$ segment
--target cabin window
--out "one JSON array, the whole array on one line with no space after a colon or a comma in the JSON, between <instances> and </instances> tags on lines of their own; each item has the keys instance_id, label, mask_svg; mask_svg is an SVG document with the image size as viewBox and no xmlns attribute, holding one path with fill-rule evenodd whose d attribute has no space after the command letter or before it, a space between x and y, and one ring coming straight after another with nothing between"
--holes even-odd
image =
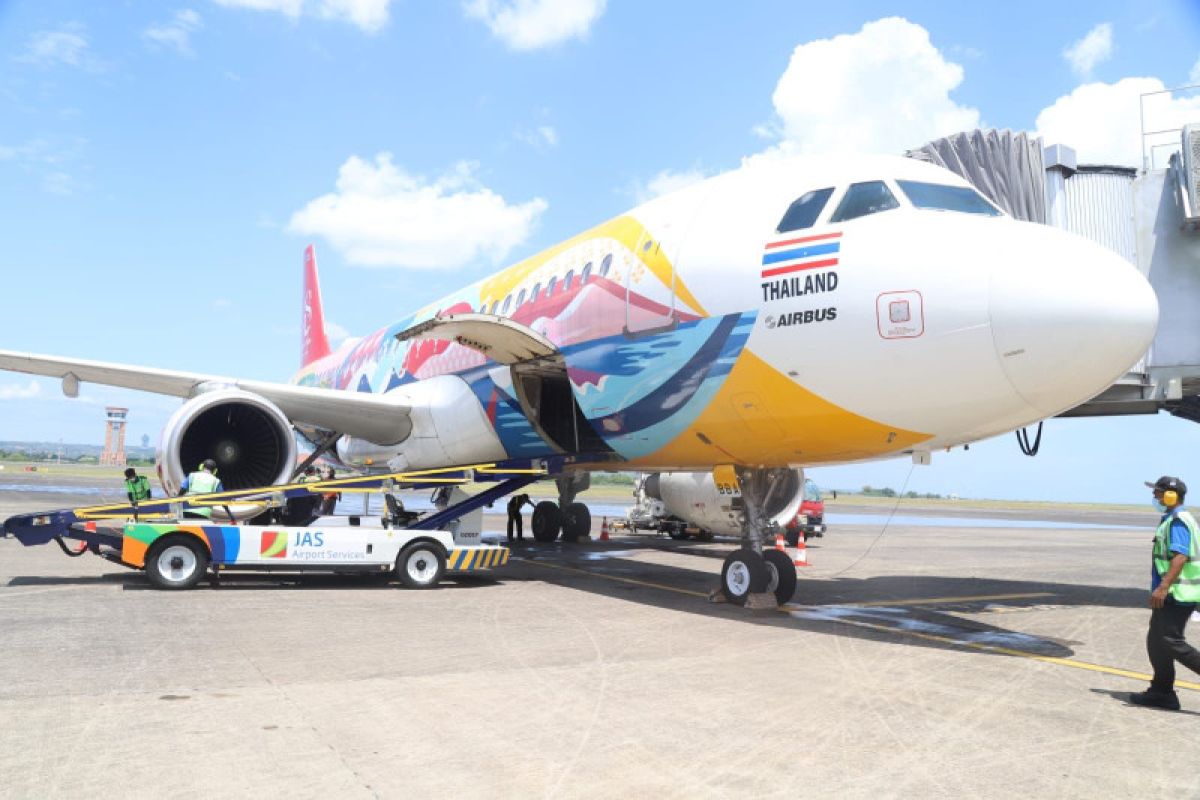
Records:
<instances>
[{"instance_id":1,"label":"cabin window","mask_svg":"<svg viewBox=\"0 0 1200 800\"><path fill-rule=\"evenodd\" d=\"M569 270L566 274L563 281L563 288L564 292L569 292L571 288L574 275L574 270Z\"/></svg>"},{"instance_id":2,"label":"cabin window","mask_svg":"<svg viewBox=\"0 0 1200 800\"><path fill-rule=\"evenodd\" d=\"M883 181L870 181L850 185L830 220L831 223L842 222L900 207L899 203Z\"/></svg>"},{"instance_id":3,"label":"cabin window","mask_svg":"<svg viewBox=\"0 0 1200 800\"><path fill-rule=\"evenodd\" d=\"M512 295L510 294L505 297L501 310L500 314L507 314L512 300Z\"/></svg>"},{"instance_id":4,"label":"cabin window","mask_svg":"<svg viewBox=\"0 0 1200 800\"><path fill-rule=\"evenodd\" d=\"M612 259L612 255L607 253L602 260L598 275L601 277L607 277L611 267Z\"/></svg>"},{"instance_id":5,"label":"cabin window","mask_svg":"<svg viewBox=\"0 0 1200 800\"><path fill-rule=\"evenodd\" d=\"M541 286L540 282L535 284L532 290L531 290L529 299L531 303L532 302L536 301L538 297L541 290Z\"/></svg>"},{"instance_id":6,"label":"cabin window","mask_svg":"<svg viewBox=\"0 0 1200 800\"><path fill-rule=\"evenodd\" d=\"M1000 216L1002 212L998 210L973 188L904 180L897 180L898 185L915 208L952 211L990 216Z\"/></svg>"},{"instance_id":7,"label":"cabin window","mask_svg":"<svg viewBox=\"0 0 1200 800\"><path fill-rule=\"evenodd\" d=\"M526 294L526 290L522 289L519 293L515 302L514 309L519 308L524 303Z\"/></svg>"},{"instance_id":8,"label":"cabin window","mask_svg":"<svg viewBox=\"0 0 1200 800\"><path fill-rule=\"evenodd\" d=\"M546 296L549 297L553 295L556 286L557 280L557 276L553 276L548 283L546 292Z\"/></svg>"},{"instance_id":9,"label":"cabin window","mask_svg":"<svg viewBox=\"0 0 1200 800\"><path fill-rule=\"evenodd\" d=\"M581 273L581 286L586 284L592 272L593 265L592 262L588 262L584 267Z\"/></svg>"},{"instance_id":10,"label":"cabin window","mask_svg":"<svg viewBox=\"0 0 1200 800\"><path fill-rule=\"evenodd\" d=\"M793 202L786 211L777 227L776 232L781 233L808 228L812 226L820 215L833 191L833 187L808 192Z\"/></svg>"}]
</instances>

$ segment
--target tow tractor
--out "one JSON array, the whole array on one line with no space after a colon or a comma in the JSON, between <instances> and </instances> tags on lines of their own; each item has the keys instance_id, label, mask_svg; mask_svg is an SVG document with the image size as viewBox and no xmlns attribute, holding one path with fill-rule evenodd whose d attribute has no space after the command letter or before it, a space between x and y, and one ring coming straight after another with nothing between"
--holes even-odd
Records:
<instances>
[{"instance_id":1,"label":"tow tractor","mask_svg":"<svg viewBox=\"0 0 1200 800\"><path fill-rule=\"evenodd\" d=\"M511 467L486 464L462 468L335 479L144 501L137 504L98 505L12 516L4 522L3 533L30 547L55 542L68 556L77 557L89 553L129 568L143 570L154 587L173 590L192 588L209 573L215 585L222 573L235 571L360 573L398 580L408 588L435 588L446 573L463 574L505 565L509 550L481 542L482 507L546 475L544 466ZM349 516L316 517L314 510L322 494L331 493L383 493L386 511L381 517ZM406 512L391 493L396 490L435 488L435 510L425 517ZM471 496L459 487L472 480L496 484Z\"/></svg>"}]
</instances>

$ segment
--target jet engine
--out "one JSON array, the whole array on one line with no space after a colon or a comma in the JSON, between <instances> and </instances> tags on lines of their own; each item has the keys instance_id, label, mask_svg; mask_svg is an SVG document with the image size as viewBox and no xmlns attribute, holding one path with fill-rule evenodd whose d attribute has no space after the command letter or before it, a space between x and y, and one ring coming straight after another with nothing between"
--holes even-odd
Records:
<instances>
[{"instance_id":1,"label":"jet engine","mask_svg":"<svg viewBox=\"0 0 1200 800\"><path fill-rule=\"evenodd\" d=\"M163 431L157 454L159 476L165 490L172 495L177 494L184 478L204 460L211 458L217 463L219 477L227 491L288 482L298 458L291 422L278 407L261 396L238 389L222 389L200 395L186 402L172 415Z\"/></svg>"},{"instance_id":2,"label":"jet engine","mask_svg":"<svg viewBox=\"0 0 1200 800\"><path fill-rule=\"evenodd\" d=\"M742 532L743 510L742 498L738 490L718 487L711 472L675 472L671 473L653 473L646 478L643 490L650 498L662 501L668 513L702 529L721 535L740 536ZM782 528L794 519L803 501L804 474L802 469L790 469L783 472L784 478L767 499L766 512L768 518Z\"/></svg>"}]
</instances>

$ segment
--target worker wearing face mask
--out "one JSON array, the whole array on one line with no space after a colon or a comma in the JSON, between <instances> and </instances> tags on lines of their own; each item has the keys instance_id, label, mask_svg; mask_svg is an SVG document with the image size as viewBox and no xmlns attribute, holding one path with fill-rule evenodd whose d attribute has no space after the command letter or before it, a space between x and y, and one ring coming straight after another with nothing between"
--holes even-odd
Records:
<instances>
[{"instance_id":1,"label":"worker wearing face mask","mask_svg":"<svg viewBox=\"0 0 1200 800\"><path fill-rule=\"evenodd\" d=\"M1174 688L1176 661L1200 674L1200 652L1184 639L1184 629L1200 598L1200 564L1197 560L1197 542L1200 532L1194 517L1183 508L1186 486L1178 477L1164 476L1153 483L1145 484L1153 490L1153 505L1162 515L1154 537L1150 602L1152 610L1147 638L1147 651L1154 673L1149 690L1131 695L1130 700L1134 704L1179 711L1180 703Z\"/></svg>"}]
</instances>

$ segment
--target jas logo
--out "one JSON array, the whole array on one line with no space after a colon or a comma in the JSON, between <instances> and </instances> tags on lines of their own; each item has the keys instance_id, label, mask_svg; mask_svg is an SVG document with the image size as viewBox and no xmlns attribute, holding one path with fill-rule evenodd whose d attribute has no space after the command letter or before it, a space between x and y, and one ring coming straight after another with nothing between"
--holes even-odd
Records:
<instances>
[{"instance_id":1,"label":"jas logo","mask_svg":"<svg viewBox=\"0 0 1200 800\"><path fill-rule=\"evenodd\" d=\"M260 545L260 555L265 558L287 558L288 537L285 532L269 531L263 531L261 534Z\"/></svg>"},{"instance_id":2,"label":"jas logo","mask_svg":"<svg viewBox=\"0 0 1200 800\"><path fill-rule=\"evenodd\" d=\"M302 532L297 532L295 536L294 547L323 547L323 533L319 532L311 532L306 531Z\"/></svg>"}]
</instances>

